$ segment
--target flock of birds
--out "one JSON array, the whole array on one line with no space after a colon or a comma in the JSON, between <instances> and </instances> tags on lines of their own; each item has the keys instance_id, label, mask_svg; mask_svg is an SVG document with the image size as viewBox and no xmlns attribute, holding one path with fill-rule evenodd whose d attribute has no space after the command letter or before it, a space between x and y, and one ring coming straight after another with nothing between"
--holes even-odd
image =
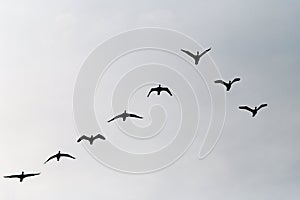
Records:
<instances>
[{"instance_id":1,"label":"flock of birds","mask_svg":"<svg viewBox=\"0 0 300 200\"><path fill-rule=\"evenodd\" d=\"M143 119L143 117L133 113L129 113L125 110L124 112L120 114L115 116L106 122L108 122L109 123L113 121L118 119L122 119L122 121L126 121L127 118L130 118ZM194 54L189 51L182 49L180 50L183 52L194 59L195 65L198 65L199 62L201 57L203 56L211 50L211 48L210 48L208 49L207 49L201 53L200 54L198 50L196 54ZM82 135L77 141L78 143L84 140L88 141L90 145L93 145L94 141L98 139L102 140L106 140L106 139L103 135L99 134L95 135L96 136L90 135L91 136ZM63 158L75 159L75 157L69 154L65 153L61 153L61 151L57 151L59 152L49 157L44 163L45 164L54 159L58 160L59 162L61 158ZM20 182L23 182L24 178L31 177L40 175L42 173L27 173L27 174L22 171L21 174L4 176L4 178L14 178L19 179ZM152 92L156 92L158 96L159 95L163 92L167 93L171 96L173 96L169 88L167 87L162 87L160 84L156 87L151 88L147 96L148 97L150 96ZM253 108L251 108L247 106L239 106L239 109L244 110L251 112L253 118L254 117L256 116L259 110L267 106L265 103L260 105ZM230 91L231 87L232 87L233 83L238 82L242 79L238 78L235 78L232 80L228 80L230 81L226 82L222 80L215 80L214 82L217 84L221 84L225 86L226 87L226 91Z\"/></svg>"}]
</instances>

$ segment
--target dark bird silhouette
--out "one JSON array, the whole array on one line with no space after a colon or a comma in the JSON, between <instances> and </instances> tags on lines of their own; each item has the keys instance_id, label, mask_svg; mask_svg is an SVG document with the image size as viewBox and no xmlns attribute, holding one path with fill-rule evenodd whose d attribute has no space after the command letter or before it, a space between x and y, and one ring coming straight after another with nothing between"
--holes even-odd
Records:
<instances>
[{"instance_id":1,"label":"dark bird silhouette","mask_svg":"<svg viewBox=\"0 0 300 200\"><path fill-rule=\"evenodd\" d=\"M44 164L45 164L49 161L55 158L58 160L56 161L59 161L61 157L65 157L74 159L76 158L68 154L62 153L59 151L58 153L48 158L49 159L45 161Z\"/></svg>"},{"instance_id":2,"label":"dark bird silhouette","mask_svg":"<svg viewBox=\"0 0 300 200\"><path fill-rule=\"evenodd\" d=\"M230 79L228 83L222 80L216 80L215 83L219 83L224 85L226 87L226 91L230 91L231 87L234 82L237 82L241 80L240 78L236 78L231 81Z\"/></svg>"},{"instance_id":3,"label":"dark bird silhouette","mask_svg":"<svg viewBox=\"0 0 300 200\"><path fill-rule=\"evenodd\" d=\"M37 173L25 174L22 170L22 173L18 175L14 175L4 176L4 178L19 178L21 183L22 182L23 182L24 179L28 177L36 176L41 174L42 173Z\"/></svg>"},{"instance_id":4,"label":"dark bird silhouette","mask_svg":"<svg viewBox=\"0 0 300 200\"><path fill-rule=\"evenodd\" d=\"M171 97L172 95L172 94L169 89L170 88L165 87L161 87L160 83L159 86L154 88L151 88L147 96L148 98L152 92L157 92L157 96L158 94L159 96L162 91L167 92Z\"/></svg>"},{"instance_id":5,"label":"dark bird silhouette","mask_svg":"<svg viewBox=\"0 0 300 200\"><path fill-rule=\"evenodd\" d=\"M114 117L107 122L110 122L116 119L120 118L124 119L122 120L125 121L127 117L138 118L138 119L142 119L144 118L135 114L131 114L126 112L126 111L125 109L124 113L121 114Z\"/></svg>"},{"instance_id":6,"label":"dark bird silhouette","mask_svg":"<svg viewBox=\"0 0 300 200\"><path fill-rule=\"evenodd\" d=\"M198 65L200 58L212 49L210 48L208 49L207 49L200 54L199 55L199 51L198 50L196 55L186 50L182 49L180 50L185 53L191 57L195 60L195 65Z\"/></svg>"},{"instance_id":7,"label":"dark bird silhouette","mask_svg":"<svg viewBox=\"0 0 300 200\"><path fill-rule=\"evenodd\" d=\"M267 106L267 104L261 104L258 108L257 105L254 109L250 108L247 106L239 106L239 109L243 109L251 112L252 113L252 117L255 117L258 111L262 108Z\"/></svg>"},{"instance_id":8,"label":"dark bird silhouette","mask_svg":"<svg viewBox=\"0 0 300 200\"><path fill-rule=\"evenodd\" d=\"M80 141L85 140L89 141L89 142L91 146L96 139L100 139L105 140L105 137L100 134L98 134L95 136L91 135L90 137L84 135L80 137L77 141L78 142L82 142Z\"/></svg>"}]
</instances>

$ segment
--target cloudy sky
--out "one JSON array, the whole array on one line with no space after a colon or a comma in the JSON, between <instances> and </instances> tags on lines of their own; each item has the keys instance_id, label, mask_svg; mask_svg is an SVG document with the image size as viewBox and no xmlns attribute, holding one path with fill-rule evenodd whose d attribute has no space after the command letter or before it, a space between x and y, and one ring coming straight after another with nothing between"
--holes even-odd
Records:
<instances>
[{"instance_id":1,"label":"cloudy sky","mask_svg":"<svg viewBox=\"0 0 300 200\"><path fill-rule=\"evenodd\" d=\"M36 200L42 198L46 200L59 199L82 199L141 200L163 199L252 200L295 200L300 198L300 158L299 113L300 87L297 81L299 75L300 49L300 2L291 0L287 1L239 1L235 0L225 1L157 1L66 1L6 1L0 0L0 94L0 176L23 171L29 172L42 172L42 176L26 180L21 184L15 180L0 179L0 199L27 199ZM74 85L82 63L97 46L112 36L124 31L145 26L153 26L173 29L187 34L204 46L212 46L214 50L210 55L218 66L224 79L228 80L236 76L242 76L242 81L227 97L227 116L222 137L213 153L203 161L197 159L198 145L192 146L185 156L169 168L160 172L144 175L134 175L119 173L103 166L93 159L82 146L75 143L77 136L73 117L72 100ZM76 163L64 160L60 163L54 162L44 166L40 164L50 155L60 150L72 153L77 157ZM236 109L241 103L253 106L266 101L270 106L253 119L247 114Z\"/></svg>"}]
</instances>

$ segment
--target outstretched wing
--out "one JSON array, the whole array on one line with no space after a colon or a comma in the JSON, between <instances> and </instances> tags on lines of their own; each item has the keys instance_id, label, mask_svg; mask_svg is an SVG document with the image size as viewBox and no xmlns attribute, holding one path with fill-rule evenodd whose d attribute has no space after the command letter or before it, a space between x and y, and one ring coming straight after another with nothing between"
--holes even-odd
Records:
<instances>
[{"instance_id":1,"label":"outstretched wing","mask_svg":"<svg viewBox=\"0 0 300 200\"><path fill-rule=\"evenodd\" d=\"M76 158L68 154L61 154L62 157L66 157L74 159Z\"/></svg>"},{"instance_id":2,"label":"outstretched wing","mask_svg":"<svg viewBox=\"0 0 300 200\"><path fill-rule=\"evenodd\" d=\"M25 174L24 177L29 177L39 175L42 173L33 173L31 174Z\"/></svg>"},{"instance_id":3,"label":"outstretched wing","mask_svg":"<svg viewBox=\"0 0 300 200\"><path fill-rule=\"evenodd\" d=\"M248 111L253 112L253 110L247 106L239 106L239 109L243 109Z\"/></svg>"},{"instance_id":4,"label":"outstretched wing","mask_svg":"<svg viewBox=\"0 0 300 200\"><path fill-rule=\"evenodd\" d=\"M122 116L122 114L118 115L107 121L110 122L118 118L121 118Z\"/></svg>"},{"instance_id":5,"label":"outstretched wing","mask_svg":"<svg viewBox=\"0 0 300 200\"><path fill-rule=\"evenodd\" d=\"M137 118L142 119L144 118L135 114L129 114L129 117Z\"/></svg>"},{"instance_id":6,"label":"outstretched wing","mask_svg":"<svg viewBox=\"0 0 300 200\"><path fill-rule=\"evenodd\" d=\"M4 178L20 178L20 175L10 175L8 176L4 176Z\"/></svg>"},{"instance_id":7,"label":"outstretched wing","mask_svg":"<svg viewBox=\"0 0 300 200\"><path fill-rule=\"evenodd\" d=\"M81 142L83 140L89 140L90 138L84 135L80 137L77 141L77 142Z\"/></svg>"},{"instance_id":8,"label":"outstretched wing","mask_svg":"<svg viewBox=\"0 0 300 200\"><path fill-rule=\"evenodd\" d=\"M170 90L168 89L170 88L163 88L163 91L166 91L171 97L172 95L172 94Z\"/></svg>"},{"instance_id":9,"label":"outstretched wing","mask_svg":"<svg viewBox=\"0 0 300 200\"><path fill-rule=\"evenodd\" d=\"M54 155L50 157L43 163L45 164L49 161L57 156L58 155Z\"/></svg>"},{"instance_id":10,"label":"outstretched wing","mask_svg":"<svg viewBox=\"0 0 300 200\"><path fill-rule=\"evenodd\" d=\"M197 57L192 53L186 50L182 49L180 50L193 58Z\"/></svg>"},{"instance_id":11,"label":"outstretched wing","mask_svg":"<svg viewBox=\"0 0 300 200\"><path fill-rule=\"evenodd\" d=\"M227 83L222 80L217 80L213 82L218 83L225 85L227 85L225 84Z\"/></svg>"},{"instance_id":12,"label":"outstretched wing","mask_svg":"<svg viewBox=\"0 0 300 200\"><path fill-rule=\"evenodd\" d=\"M208 49L207 49L200 54L200 58L201 57L211 50L211 48L210 48Z\"/></svg>"},{"instance_id":13,"label":"outstretched wing","mask_svg":"<svg viewBox=\"0 0 300 200\"><path fill-rule=\"evenodd\" d=\"M259 111L260 109L267 106L267 104L261 104L258 108Z\"/></svg>"},{"instance_id":14,"label":"outstretched wing","mask_svg":"<svg viewBox=\"0 0 300 200\"><path fill-rule=\"evenodd\" d=\"M236 78L232 80L232 83L237 82L241 80L240 78Z\"/></svg>"},{"instance_id":15,"label":"outstretched wing","mask_svg":"<svg viewBox=\"0 0 300 200\"><path fill-rule=\"evenodd\" d=\"M156 90L156 88L151 88L147 96L147 97L151 96L149 95Z\"/></svg>"},{"instance_id":16,"label":"outstretched wing","mask_svg":"<svg viewBox=\"0 0 300 200\"><path fill-rule=\"evenodd\" d=\"M104 140L106 139L103 135L99 134L95 136L94 139L99 139L97 138Z\"/></svg>"}]
</instances>

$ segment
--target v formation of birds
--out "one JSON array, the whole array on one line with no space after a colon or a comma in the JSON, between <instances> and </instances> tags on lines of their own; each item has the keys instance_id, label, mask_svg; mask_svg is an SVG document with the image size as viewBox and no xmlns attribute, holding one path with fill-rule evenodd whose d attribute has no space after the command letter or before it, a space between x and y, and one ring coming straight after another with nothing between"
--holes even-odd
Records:
<instances>
[{"instance_id":1,"label":"v formation of birds","mask_svg":"<svg viewBox=\"0 0 300 200\"><path fill-rule=\"evenodd\" d=\"M143 117L138 115L139 114L130 113L125 110L124 111L124 112L111 118L111 119L107 121L109 123L115 120L120 119L125 122L127 118L143 119ZM194 59L195 66L196 64L197 66L199 62L201 57L208 53L211 49L212 48L208 48L201 53L198 51L194 54L187 50L181 49L182 52ZM99 134L95 135L89 135L91 136L82 135L77 141L78 143L83 141L86 140L90 145L94 145L95 140L99 139L100 140L106 140L106 139L103 135ZM148 98L151 94L156 92L157 95L159 95L163 92L168 94L170 96L174 96L168 87L162 87L160 83L157 87L151 87L147 95ZM61 158L68 159L75 159L75 157L67 153L61 153L61 151L57 151L59 152L49 157L44 163L45 164L54 159L60 162ZM20 183L21 181L22 183L25 178L37 176L41 174L40 172L38 173L25 173L22 170L21 174L9 175L3 177L6 178L12 178L19 179ZM238 107L240 110L244 110L249 112L252 114L252 118L256 116L259 110L267 106L267 105L268 104L264 103L260 105L253 108L244 105ZM227 82L223 80L217 80L213 81L217 84L220 84L224 86L228 93L231 89L233 84L242 80L239 78L234 78L234 79Z\"/></svg>"}]
</instances>

